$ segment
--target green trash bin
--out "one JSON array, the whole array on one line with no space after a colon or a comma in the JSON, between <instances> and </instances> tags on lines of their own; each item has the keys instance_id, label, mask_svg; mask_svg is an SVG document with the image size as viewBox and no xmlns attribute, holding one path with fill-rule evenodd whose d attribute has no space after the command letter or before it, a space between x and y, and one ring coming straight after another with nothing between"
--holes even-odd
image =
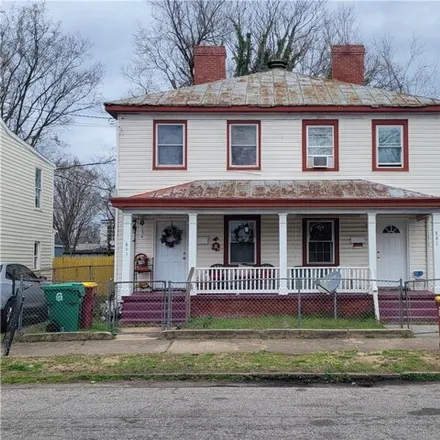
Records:
<instances>
[{"instance_id":1,"label":"green trash bin","mask_svg":"<svg viewBox=\"0 0 440 440\"><path fill-rule=\"evenodd\" d=\"M72 283L55 284L42 286L48 308L49 320L57 327L59 331L66 332L73 332L78 331L81 306L82 300L85 294L85 288L83 283L72 282Z\"/></svg>"}]
</instances>

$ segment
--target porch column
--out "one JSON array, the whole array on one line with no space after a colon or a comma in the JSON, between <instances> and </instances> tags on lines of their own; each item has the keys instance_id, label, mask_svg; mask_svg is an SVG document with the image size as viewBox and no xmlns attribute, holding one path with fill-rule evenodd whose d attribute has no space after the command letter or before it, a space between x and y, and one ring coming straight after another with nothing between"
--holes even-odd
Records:
<instances>
[{"instance_id":1,"label":"porch column","mask_svg":"<svg viewBox=\"0 0 440 440\"><path fill-rule=\"evenodd\" d=\"M188 225L188 271L193 267L195 268L197 264L197 214L193 213L189 213L188 216L189 220Z\"/></svg>"},{"instance_id":2,"label":"porch column","mask_svg":"<svg viewBox=\"0 0 440 440\"><path fill-rule=\"evenodd\" d=\"M435 280L439 280L435 282L433 287L436 294L440 293L440 218L440 213L432 213L432 235L433 269L433 277Z\"/></svg>"},{"instance_id":3,"label":"porch column","mask_svg":"<svg viewBox=\"0 0 440 440\"><path fill-rule=\"evenodd\" d=\"M287 278L288 274L287 267L287 213L279 213L279 267L280 287L279 294L288 294L287 283Z\"/></svg>"},{"instance_id":4,"label":"porch column","mask_svg":"<svg viewBox=\"0 0 440 440\"><path fill-rule=\"evenodd\" d=\"M371 283L371 292L373 296L373 300L376 320L379 321L380 317L379 303L378 298L377 273L377 242L376 233L377 229L376 222L376 213L368 213L368 255L369 267L372 274L373 280Z\"/></svg>"},{"instance_id":5,"label":"porch column","mask_svg":"<svg viewBox=\"0 0 440 440\"><path fill-rule=\"evenodd\" d=\"M376 213L368 213L368 256L369 266L373 273L375 279L377 279L377 248L376 239L377 241L376 234Z\"/></svg>"},{"instance_id":6,"label":"porch column","mask_svg":"<svg viewBox=\"0 0 440 440\"><path fill-rule=\"evenodd\" d=\"M133 265L134 253L133 230L133 215L130 213L123 213L123 235L122 262L121 281L133 281Z\"/></svg>"}]
</instances>

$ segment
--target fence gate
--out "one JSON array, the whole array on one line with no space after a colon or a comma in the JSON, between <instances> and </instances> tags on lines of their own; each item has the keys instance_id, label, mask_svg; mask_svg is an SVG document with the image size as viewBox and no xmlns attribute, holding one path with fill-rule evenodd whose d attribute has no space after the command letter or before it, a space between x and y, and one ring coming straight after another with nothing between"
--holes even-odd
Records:
<instances>
[{"instance_id":1,"label":"fence gate","mask_svg":"<svg viewBox=\"0 0 440 440\"><path fill-rule=\"evenodd\" d=\"M407 311L407 324L416 336L434 336L439 334L439 318L435 300L436 293L440 295L440 279L421 279L419 280L412 280L405 283L404 295L405 307Z\"/></svg>"}]
</instances>

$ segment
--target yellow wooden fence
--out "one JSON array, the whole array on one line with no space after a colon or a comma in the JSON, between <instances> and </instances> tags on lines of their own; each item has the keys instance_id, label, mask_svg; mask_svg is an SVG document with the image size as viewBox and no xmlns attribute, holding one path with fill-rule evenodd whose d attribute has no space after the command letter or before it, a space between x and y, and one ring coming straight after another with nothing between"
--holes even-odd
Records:
<instances>
[{"instance_id":1,"label":"yellow wooden fence","mask_svg":"<svg viewBox=\"0 0 440 440\"><path fill-rule=\"evenodd\" d=\"M102 295L106 294L108 281L113 280L114 268L114 256L108 256L79 257L69 256L61 256L53 258L52 278L53 282L64 282L77 281L81 282L88 281L93 281L98 283L98 293Z\"/></svg>"}]
</instances>

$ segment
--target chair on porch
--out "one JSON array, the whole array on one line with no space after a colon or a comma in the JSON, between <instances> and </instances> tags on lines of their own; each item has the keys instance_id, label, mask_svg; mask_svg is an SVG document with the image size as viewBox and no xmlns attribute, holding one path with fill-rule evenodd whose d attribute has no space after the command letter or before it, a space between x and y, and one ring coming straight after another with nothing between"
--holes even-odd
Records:
<instances>
[{"instance_id":1,"label":"chair on porch","mask_svg":"<svg viewBox=\"0 0 440 440\"><path fill-rule=\"evenodd\" d=\"M220 283L220 281L224 281L225 275L223 271L214 270L210 270L209 273L210 287L209 285L210 290L220 290L225 288L224 283ZM220 263L215 263L217 264L213 264L209 267L214 268L224 268L225 266L224 264Z\"/></svg>"},{"instance_id":2,"label":"chair on porch","mask_svg":"<svg viewBox=\"0 0 440 440\"><path fill-rule=\"evenodd\" d=\"M276 271L273 265L269 263L263 263L259 265L254 265L254 267L265 268L261 272L260 277L261 279L257 282L259 290L265 290L267 289L272 290L276 290Z\"/></svg>"}]
</instances>

